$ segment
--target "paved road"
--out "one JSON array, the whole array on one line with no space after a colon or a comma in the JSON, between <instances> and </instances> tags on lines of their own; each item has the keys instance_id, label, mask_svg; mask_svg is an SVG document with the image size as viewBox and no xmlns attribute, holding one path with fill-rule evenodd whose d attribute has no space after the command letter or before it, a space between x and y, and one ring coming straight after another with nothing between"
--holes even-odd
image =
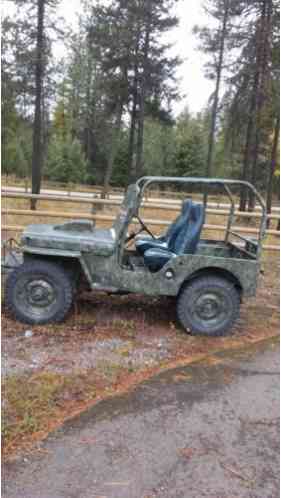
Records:
<instances>
[{"instance_id":1,"label":"paved road","mask_svg":"<svg viewBox=\"0 0 281 498\"><path fill-rule=\"evenodd\" d=\"M200 364L192 367L173 370L160 375L141 385L133 393L101 403L53 434L43 446L45 453L26 462L6 467L4 498L231 498L279 498L279 445L278 441L279 395L279 357L278 346L271 343L265 349L217 357L212 365Z\"/></svg>"}]
</instances>

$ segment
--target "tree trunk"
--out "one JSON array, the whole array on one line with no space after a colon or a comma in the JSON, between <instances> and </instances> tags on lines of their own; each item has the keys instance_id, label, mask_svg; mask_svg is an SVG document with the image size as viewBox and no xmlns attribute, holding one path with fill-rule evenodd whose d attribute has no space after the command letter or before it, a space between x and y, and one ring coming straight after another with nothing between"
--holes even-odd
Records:
<instances>
[{"instance_id":1,"label":"tree trunk","mask_svg":"<svg viewBox=\"0 0 281 498\"><path fill-rule=\"evenodd\" d=\"M91 35L92 34L88 33L87 38L87 71L86 94L86 116L85 139L85 152L87 160L90 162L91 158L91 126L92 122L91 117L91 108L92 102L91 95L92 73L92 44Z\"/></svg>"},{"instance_id":2,"label":"tree trunk","mask_svg":"<svg viewBox=\"0 0 281 498\"><path fill-rule=\"evenodd\" d=\"M33 131L33 142L32 165L32 194L40 194L41 179L43 163L42 125L42 94L44 70L44 24L45 0L38 0L37 4L38 8L37 19L37 31L36 54L35 79L35 109ZM31 209L36 210L36 200L32 199L31 202Z\"/></svg>"},{"instance_id":3,"label":"tree trunk","mask_svg":"<svg viewBox=\"0 0 281 498\"><path fill-rule=\"evenodd\" d=\"M137 116L137 82L135 78L134 84L135 85L133 96L133 105L131 115L130 135L129 137L128 160L128 172L129 184L134 182L136 178L136 173L134 163L134 156L135 136Z\"/></svg>"},{"instance_id":4,"label":"tree trunk","mask_svg":"<svg viewBox=\"0 0 281 498\"><path fill-rule=\"evenodd\" d=\"M123 103L120 101L118 105L117 112L116 121L115 126L113 132L113 138L110 152L104 179L104 184L102 193L101 197L106 198L108 194L110 181L113 173L114 162L118 148L120 136L122 122L123 108Z\"/></svg>"},{"instance_id":5,"label":"tree trunk","mask_svg":"<svg viewBox=\"0 0 281 498\"><path fill-rule=\"evenodd\" d=\"M253 152L253 158L251 176L250 180L253 186L257 185L256 184L257 173L258 163L259 150L260 136L260 124L259 113L256 114L258 114L255 127L256 127L255 140L255 142ZM255 208L255 204L256 198L253 191L251 189L248 193L248 210L249 212L253 212Z\"/></svg>"},{"instance_id":6,"label":"tree trunk","mask_svg":"<svg viewBox=\"0 0 281 498\"><path fill-rule=\"evenodd\" d=\"M266 85L268 77L268 68L269 48L271 32L272 4L271 0L264 0L262 10L260 24L260 33L258 39L259 44L257 46L257 63L260 67L260 82L257 93L256 116L256 124L255 143L253 153L253 158L251 176L251 182L254 186L256 184L260 144L262 124L262 114L266 97ZM249 194L249 201L248 210L253 211L255 207L255 196L252 191Z\"/></svg>"},{"instance_id":7,"label":"tree trunk","mask_svg":"<svg viewBox=\"0 0 281 498\"><path fill-rule=\"evenodd\" d=\"M134 75L132 93L133 100L132 105L131 118L130 133L129 137L128 158L128 184L133 183L136 179L136 170L134 161L135 139L137 116L138 91L139 73L138 60L139 54L140 32L139 30L134 53L135 60L134 63Z\"/></svg>"},{"instance_id":8,"label":"tree trunk","mask_svg":"<svg viewBox=\"0 0 281 498\"><path fill-rule=\"evenodd\" d=\"M216 127L218 108L219 100L219 96L221 81L223 67L225 44L225 40L227 32L227 24L229 12L229 0L225 0L224 5L224 14L222 23L221 36L219 51L219 57L217 69L216 84L212 109L211 118L211 123L208 146L208 151L206 169L206 177L210 177L212 174L213 158L214 146ZM207 204L207 192L205 192L204 197L204 204Z\"/></svg>"},{"instance_id":9,"label":"tree trunk","mask_svg":"<svg viewBox=\"0 0 281 498\"><path fill-rule=\"evenodd\" d=\"M252 150L252 146L253 134L255 126L256 108L260 76L260 68L257 64L256 68L253 85L250 105L249 112L249 116L247 126L246 141L245 145L243 163L241 180L245 181L249 181L249 176L250 162ZM247 203L248 197L248 191L243 187L241 187L240 194L240 198L239 211L245 211Z\"/></svg>"},{"instance_id":10,"label":"tree trunk","mask_svg":"<svg viewBox=\"0 0 281 498\"><path fill-rule=\"evenodd\" d=\"M141 90L139 106L138 124L137 133L136 157L136 179L140 178L143 174L143 144L144 126L145 104L145 91L143 87Z\"/></svg>"},{"instance_id":11,"label":"tree trunk","mask_svg":"<svg viewBox=\"0 0 281 498\"><path fill-rule=\"evenodd\" d=\"M42 124L42 148L43 164L44 164L47 158L48 152L49 136L50 124L50 116L44 89L43 88L42 101L42 120L41 118ZM42 177L44 178L43 174Z\"/></svg>"},{"instance_id":12,"label":"tree trunk","mask_svg":"<svg viewBox=\"0 0 281 498\"><path fill-rule=\"evenodd\" d=\"M136 163L136 177L138 178L143 175L143 144L144 128L145 108L145 104L147 85L147 68L148 58L150 39L150 21L149 19L146 28L144 51L143 74L142 73L139 101L138 131L137 138Z\"/></svg>"},{"instance_id":13,"label":"tree trunk","mask_svg":"<svg viewBox=\"0 0 281 498\"><path fill-rule=\"evenodd\" d=\"M138 22L138 28L137 35L135 43L134 52L134 74L132 92L132 104L131 119L129 139L128 152L128 184L133 183L136 179L136 171L134 158L135 144L135 138L137 118L138 89L139 77L139 51L141 31L140 25L138 21L134 19L133 23Z\"/></svg>"},{"instance_id":14,"label":"tree trunk","mask_svg":"<svg viewBox=\"0 0 281 498\"><path fill-rule=\"evenodd\" d=\"M280 132L280 115L276 120L275 128L274 131L274 135L272 147L270 164L267 185L266 205L267 213L270 214L271 213L272 205L272 198L273 180L277 162L278 145ZM269 229L270 224L270 220L269 219L267 225Z\"/></svg>"}]
</instances>

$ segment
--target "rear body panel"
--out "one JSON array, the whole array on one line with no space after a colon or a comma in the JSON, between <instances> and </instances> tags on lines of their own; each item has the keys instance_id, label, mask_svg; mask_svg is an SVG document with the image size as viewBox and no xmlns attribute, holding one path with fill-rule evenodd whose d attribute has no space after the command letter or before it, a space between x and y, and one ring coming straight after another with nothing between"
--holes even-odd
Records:
<instances>
[{"instance_id":1,"label":"rear body panel","mask_svg":"<svg viewBox=\"0 0 281 498\"><path fill-rule=\"evenodd\" d=\"M185 255L174 257L157 273L151 273L142 263L137 267L131 268L120 264L119 252L115 251L110 255L97 254L97 248L92 246L89 238L77 241L77 237L73 236L73 240L69 237L66 243L57 240L57 248L54 247L54 239L52 239L52 248L47 249L45 246L46 242L44 238L36 238L32 237L32 245L23 246L24 254L62 258L74 258L79 260L90 286L94 290L106 290L114 292L124 291L155 296L159 295L176 296L184 282L190 278L196 272L203 270L216 272L223 270L234 276L241 286L244 296L255 296L257 284L257 276L259 272L259 264L256 260L248 259L236 247L229 244L220 243L211 245L200 244L197 254L191 255Z\"/></svg>"},{"instance_id":2,"label":"rear body panel","mask_svg":"<svg viewBox=\"0 0 281 498\"><path fill-rule=\"evenodd\" d=\"M176 257L171 260L161 270L156 273L151 273L148 269L143 266L133 270L120 267L120 266L114 257L108 258L93 258L89 253L85 253L80 256L91 277L91 284L93 289L104 289L109 286L113 290L119 290L156 296L159 295L165 295L176 296L184 282L192 277L193 273L203 270L216 272L223 270L227 272L235 278L239 283L243 291L243 296L253 296L256 294L257 282L257 277L259 270L259 264L255 261L198 255L188 255Z\"/></svg>"}]
</instances>

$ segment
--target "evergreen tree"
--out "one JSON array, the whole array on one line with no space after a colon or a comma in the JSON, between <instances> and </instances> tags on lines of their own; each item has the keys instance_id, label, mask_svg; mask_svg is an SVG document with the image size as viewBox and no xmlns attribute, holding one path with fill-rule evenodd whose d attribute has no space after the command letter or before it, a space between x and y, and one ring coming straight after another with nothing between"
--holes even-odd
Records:
<instances>
[{"instance_id":1,"label":"evergreen tree","mask_svg":"<svg viewBox=\"0 0 281 498\"><path fill-rule=\"evenodd\" d=\"M176 129L176 144L175 167L174 174L177 176L204 176L205 170L207 148L206 131L204 128L204 121L199 113L196 117L190 115L187 108L178 119Z\"/></svg>"},{"instance_id":2,"label":"evergreen tree","mask_svg":"<svg viewBox=\"0 0 281 498\"><path fill-rule=\"evenodd\" d=\"M50 143L46 167L45 177L50 180L65 183L84 183L86 179L86 171L87 167L83 152L80 144L76 139L72 140L70 136L61 138L55 137L54 136Z\"/></svg>"},{"instance_id":3,"label":"evergreen tree","mask_svg":"<svg viewBox=\"0 0 281 498\"><path fill-rule=\"evenodd\" d=\"M270 140L276 120L277 84L279 80L279 64L274 54L279 52L279 6L276 0L230 0L226 3L222 0L209 0L209 14L213 16L220 4L222 9L217 11L222 21L224 11L223 6L228 7L228 21L225 26L224 35L224 56L221 68L224 72L225 93L220 102L217 115L220 119L218 123L217 132L213 134L213 125L210 126L209 159L211 139L220 144L220 151L215 151L215 156L221 163L224 159L226 171L230 171L234 176L250 181L257 186L265 189L267 180L267 164L269 164L270 146ZM214 74L219 82L219 71L222 52L218 40L223 41L209 30L204 29L199 31L203 44L203 49L210 54L210 75ZM246 190L241 188L240 199L240 209L245 211L248 200L250 211L254 208L254 197L250 195L248 199ZM217 66L211 62L213 56L218 62ZM213 119L215 107L215 99L213 103ZM213 67L218 70L212 72Z\"/></svg>"},{"instance_id":4,"label":"evergreen tree","mask_svg":"<svg viewBox=\"0 0 281 498\"><path fill-rule=\"evenodd\" d=\"M16 70L12 74L12 79L15 83L16 105L22 115L33 121L33 141L32 164L32 192L36 194L40 193L40 188L45 146L44 139L44 124L46 117L44 112L46 108L47 82L47 74L51 51L50 32L47 28L47 21L54 12L59 0L14 0L13 2L17 9L16 15L9 27L11 35L7 49L9 56L10 64L14 66ZM36 203L32 200L31 207L34 208ZM35 110L31 114L31 108ZM8 52L11 47L12 51Z\"/></svg>"},{"instance_id":5,"label":"evergreen tree","mask_svg":"<svg viewBox=\"0 0 281 498\"><path fill-rule=\"evenodd\" d=\"M213 165L214 149L217 127L219 107L219 99L224 70L229 61L230 54L232 47L229 42L231 37L232 24L237 16L240 12L237 5L239 2L231 0L205 0L205 9L209 16L213 18L217 24L217 28L209 27L205 27L201 28L196 26L193 32L199 36L201 43L201 50L210 55L210 60L207 65L207 75L210 79L215 80L215 88L214 93L210 99L212 104L211 109L209 138L208 143L208 151L206 165L206 177L212 176Z\"/></svg>"}]
</instances>

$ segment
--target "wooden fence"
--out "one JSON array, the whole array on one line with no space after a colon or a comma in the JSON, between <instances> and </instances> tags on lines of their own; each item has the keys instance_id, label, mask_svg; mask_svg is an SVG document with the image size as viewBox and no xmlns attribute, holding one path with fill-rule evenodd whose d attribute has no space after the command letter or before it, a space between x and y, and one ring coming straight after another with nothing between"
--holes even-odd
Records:
<instances>
[{"instance_id":1,"label":"wooden fence","mask_svg":"<svg viewBox=\"0 0 281 498\"><path fill-rule=\"evenodd\" d=\"M23 192L10 192L7 190L2 190L2 198L27 200L34 199L41 201L57 202L62 203L86 204L92 206L88 213L81 213L69 211L53 210L43 210L39 209L35 210L6 207L2 205L2 213L6 218L6 224L2 224L2 231L17 232L21 232L25 227L22 225L9 224L9 216L23 217L21 216L70 219L83 219L106 223L113 222L116 217L109 214L102 214L95 212L97 206L121 206L121 199L103 199L95 197L60 195L55 195L45 194L35 195ZM151 209L162 212L169 211L179 211L181 204L180 200L171 203L164 199L159 202L154 202L148 199L142 205L142 207ZM208 203L206 213L212 215L226 217L230 212L225 208L230 206L224 203L220 208L214 207L217 203ZM266 233L269 236L278 237L278 245L268 244L264 244L264 250L280 251L279 238L279 231L275 229L268 229ZM261 219L261 213L258 209L251 213L235 211L235 215L241 219L246 218L246 221L250 219ZM144 219L145 223L150 226L156 226L167 227L172 221L157 218L153 219ZM258 234L258 228L254 227L233 226L233 230L241 234L247 234L254 235ZM205 224L203 229L208 230L222 232L226 230L226 226L222 224ZM279 221L281 212L276 209L268 217L269 219Z\"/></svg>"}]
</instances>

